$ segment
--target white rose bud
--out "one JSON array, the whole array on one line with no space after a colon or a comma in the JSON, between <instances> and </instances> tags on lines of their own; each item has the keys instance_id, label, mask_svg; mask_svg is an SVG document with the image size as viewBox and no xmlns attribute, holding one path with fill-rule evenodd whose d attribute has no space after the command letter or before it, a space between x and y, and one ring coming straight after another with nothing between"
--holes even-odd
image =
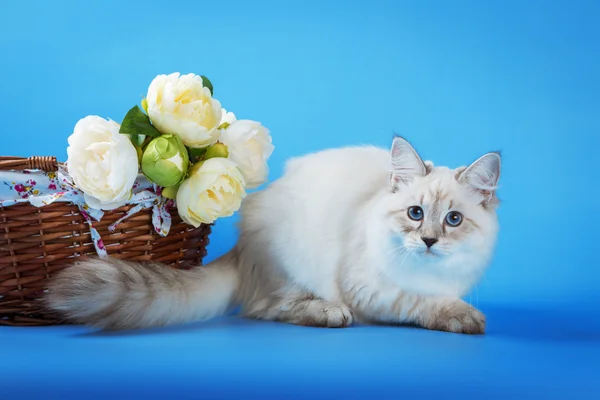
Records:
<instances>
[{"instance_id":1,"label":"white rose bud","mask_svg":"<svg viewBox=\"0 0 600 400\"><path fill-rule=\"evenodd\" d=\"M67 150L68 158L67 163L68 171L76 186L83 191L86 203L91 207L97 209L110 210L125 204L131 196L131 191L139 172L137 152L128 135L119 134L120 125L112 120L107 120L97 116L88 116L78 121L75 126L74 131L68 139L68 146Z\"/></svg>"},{"instance_id":2,"label":"white rose bud","mask_svg":"<svg viewBox=\"0 0 600 400\"><path fill-rule=\"evenodd\" d=\"M194 74L181 75L177 72L169 75L159 75L150 84L146 98L148 115L152 123L161 133L178 135L186 146L193 148L202 148L210 146L218 140L220 133L218 129L222 118L222 114L220 102L213 98L208 87L204 86L202 77Z\"/></svg>"},{"instance_id":3,"label":"white rose bud","mask_svg":"<svg viewBox=\"0 0 600 400\"><path fill-rule=\"evenodd\" d=\"M220 141L226 145L229 153L229 158L237 164L245 179L247 188L256 188L268 180L269 168L267 162L269 158L274 150L269 130L257 122L249 120L235 120L222 131Z\"/></svg>"},{"instance_id":4,"label":"white rose bud","mask_svg":"<svg viewBox=\"0 0 600 400\"><path fill-rule=\"evenodd\" d=\"M181 218L188 224L198 227L202 224L211 224L218 218L231 216L240 208L242 200L247 195L244 186L244 179L234 162L224 158L217 157L206 160L199 166L192 167L191 174L179 187L176 198L178 212Z\"/></svg>"}]
</instances>

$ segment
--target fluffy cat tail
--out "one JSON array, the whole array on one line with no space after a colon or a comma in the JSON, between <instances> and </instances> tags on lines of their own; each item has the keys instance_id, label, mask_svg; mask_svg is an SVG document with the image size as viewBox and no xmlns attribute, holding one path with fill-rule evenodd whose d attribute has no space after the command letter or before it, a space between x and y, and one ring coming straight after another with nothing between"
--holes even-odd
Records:
<instances>
[{"instance_id":1,"label":"fluffy cat tail","mask_svg":"<svg viewBox=\"0 0 600 400\"><path fill-rule=\"evenodd\" d=\"M91 259L79 262L61 272L50 281L48 293L45 298L46 305L72 322L83 324L106 330L120 330L146 328L178 324L209 319L224 314L233 303L238 287L238 275L234 250L209 264L189 270L176 270L160 264L126 262L112 258L106 259Z\"/></svg>"}]
</instances>

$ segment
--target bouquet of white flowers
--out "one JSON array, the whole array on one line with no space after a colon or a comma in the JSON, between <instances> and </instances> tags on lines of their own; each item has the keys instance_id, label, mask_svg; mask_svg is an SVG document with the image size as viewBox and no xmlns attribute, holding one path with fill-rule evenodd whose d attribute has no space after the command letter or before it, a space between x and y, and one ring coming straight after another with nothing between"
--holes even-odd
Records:
<instances>
[{"instance_id":1,"label":"bouquet of white flowers","mask_svg":"<svg viewBox=\"0 0 600 400\"><path fill-rule=\"evenodd\" d=\"M267 180L269 170L267 162L274 149L269 130L256 121L238 120L232 112L227 112L213 96L213 85L205 76L173 74L158 76L150 83L146 97L141 102L142 107L135 106L128 111L121 124L96 116L88 116L78 121L69 139L67 166L68 172L75 186L84 193L85 202L89 207L99 210L112 210L125 204L130 200L136 180L140 173L160 188L161 197L175 200L179 214L183 221L195 227L212 223L218 218L229 216L238 210L248 188L255 188Z\"/></svg>"},{"instance_id":2,"label":"bouquet of white flowers","mask_svg":"<svg viewBox=\"0 0 600 400\"><path fill-rule=\"evenodd\" d=\"M67 162L62 163L52 156L13 157L0 156L0 264L0 325L43 325L61 322L38 305L49 278L81 257L111 257L138 262L158 262L176 269L201 265L207 250L212 223L219 218L229 216L238 210L249 188L255 188L266 181L269 171L267 162L274 149L269 130L252 120L237 120L234 114L225 110L213 96L213 86L205 76L174 73L154 78L141 105L130 109L120 123L93 115L87 116L78 121L68 139Z\"/></svg>"}]
</instances>

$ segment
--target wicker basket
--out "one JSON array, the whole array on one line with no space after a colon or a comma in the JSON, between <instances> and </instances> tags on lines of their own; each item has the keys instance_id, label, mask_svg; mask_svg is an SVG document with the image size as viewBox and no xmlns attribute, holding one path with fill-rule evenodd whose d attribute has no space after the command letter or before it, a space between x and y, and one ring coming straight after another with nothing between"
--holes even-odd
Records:
<instances>
[{"instance_id":1,"label":"wicker basket","mask_svg":"<svg viewBox=\"0 0 600 400\"><path fill-rule=\"evenodd\" d=\"M88 226L77 205L65 202L56 202L39 208L26 203L0 208L0 325L25 326L51 325L64 323L43 308L39 300L53 274L70 265L75 259L96 254ZM116 258L139 261L155 261L164 263L174 268L185 269L193 265L200 265L205 254L211 226L206 224L196 229L183 222L175 210L171 210L172 223L169 235L162 237L155 232L152 222L152 211L148 209L138 212L119 224L117 230L110 232L108 226L118 220L133 207L128 205L108 212L94 226L102 238L108 254ZM28 158L0 157L0 169L17 171L30 170L56 171L59 165L54 157L34 157Z\"/></svg>"}]
</instances>

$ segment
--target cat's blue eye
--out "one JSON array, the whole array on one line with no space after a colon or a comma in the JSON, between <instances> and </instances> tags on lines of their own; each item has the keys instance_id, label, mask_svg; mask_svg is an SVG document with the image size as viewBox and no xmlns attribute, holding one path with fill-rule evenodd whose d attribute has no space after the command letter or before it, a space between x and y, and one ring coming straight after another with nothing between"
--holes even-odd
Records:
<instances>
[{"instance_id":1,"label":"cat's blue eye","mask_svg":"<svg viewBox=\"0 0 600 400\"><path fill-rule=\"evenodd\" d=\"M459 212L455 211L451 211L446 215L445 220L446 224L452 227L456 227L460 225L462 223L463 219L463 215Z\"/></svg>"},{"instance_id":2,"label":"cat's blue eye","mask_svg":"<svg viewBox=\"0 0 600 400\"><path fill-rule=\"evenodd\" d=\"M419 221L423 219L424 215L422 208L418 206L411 206L408 210L408 214L409 218L415 221Z\"/></svg>"}]
</instances>

